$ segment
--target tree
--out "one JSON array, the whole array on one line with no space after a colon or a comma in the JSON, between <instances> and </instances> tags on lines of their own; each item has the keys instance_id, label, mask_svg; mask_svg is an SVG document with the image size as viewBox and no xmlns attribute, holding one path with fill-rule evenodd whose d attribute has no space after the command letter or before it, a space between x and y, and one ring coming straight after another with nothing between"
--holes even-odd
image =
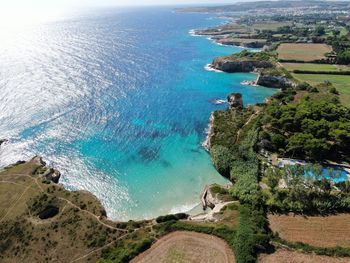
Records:
<instances>
[{"instance_id":1,"label":"tree","mask_svg":"<svg viewBox=\"0 0 350 263\"><path fill-rule=\"evenodd\" d=\"M325 27L320 25L316 27L314 32L316 36L321 36L325 34Z\"/></svg>"},{"instance_id":2,"label":"tree","mask_svg":"<svg viewBox=\"0 0 350 263\"><path fill-rule=\"evenodd\" d=\"M218 145L217 147L216 145L211 148L210 152L212 157L213 164L220 174L228 178L230 178L230 172L232 160L232 154L229 150L229 149L223 146Z\"/></svg>"},{"instance_id":3,"label":"tree","mask_svg":"<svg viewBox=\"0 0 350 263\"><path fill-rule=\"evenodd\" d=\"M350 62L350 50L345 50L341 52L340 52L337 57L337 63L342 64L349 64Z\"/></svg>"}]
</instances>

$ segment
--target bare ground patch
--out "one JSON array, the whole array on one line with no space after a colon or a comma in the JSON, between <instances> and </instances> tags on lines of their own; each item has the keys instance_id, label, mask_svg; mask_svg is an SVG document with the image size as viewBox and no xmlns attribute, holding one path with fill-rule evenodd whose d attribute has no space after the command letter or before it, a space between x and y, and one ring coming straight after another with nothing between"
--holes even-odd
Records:
<instances>
[{"instance_id":1,"label":"bare ground patch","mask_svg":"<svg viewBox=\"0 0 350 263\"><path fill-rule=\"evenodd\" d=\"M278 232L280 237L288 241L306 243L314 246L323 247L333 247L337 246L346 247L350 247L350 214L344 214L325 216L315 216L309 217L290 214L292 215L269 215L268 217L271 228L273 232Z\"/></svg>"},{"instance_id":2,"label":"bare ground patch","mask_svg":"<svg viewBox=\"0 0 350 263\"><path fill-rule=\"evenodd\" d=\"M284 43L279 46L277 50L278 55L278 59L285 60L306 61L307 62L325 59L325 54L332 51L331 47L325 44L302 44L288 43Z\"/></svg>"},{"instance_id":3,"label":"bare ground patch","mask_svg":"<svg viewBox=\"0 0 350 263\"><path fill-rule=\"evenodd\" d=\"M232 250L230 248L225 241L213 236L199 233L182 231L178 231L167 235L155 243L151 248L134 259L130 263L170 263L174 262L179 263L195 263L200 262L223 263L231 263L235 262Z\"/></svg>"},{"instance_id":4,"label":"bare ground patch","mask_svg":"<svg viewBox=\"0 0 350 263\"><path fill-rule=\"evenodd\" d=\"M295 251L291 251L284 249L280 249L275 252L276 253L270 254L261 254L259 257L258 262L261 263L282 263L286 262L291 263L346 263L350 262L350 258L336 258L327 256L323 256L312 254L308 254Z\"/></svg>"}]
</instances>

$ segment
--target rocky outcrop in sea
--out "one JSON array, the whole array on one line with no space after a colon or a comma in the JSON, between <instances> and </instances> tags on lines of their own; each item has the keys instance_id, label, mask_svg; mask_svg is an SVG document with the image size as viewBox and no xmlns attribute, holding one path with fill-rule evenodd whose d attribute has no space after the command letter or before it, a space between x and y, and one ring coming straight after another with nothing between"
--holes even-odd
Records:
<instances>
[{"instance_id":1,"label":"rocky outcrop in sea","mask_svg":"<svg viewBox=\"0 0 350 263\"><path fill-rule=\"evenodd\" d=\"M230 109L237 108L243 108L243 101L242 94L238 93L231 93L227 98L229 106Z\"/></svg>"}]
</instances>

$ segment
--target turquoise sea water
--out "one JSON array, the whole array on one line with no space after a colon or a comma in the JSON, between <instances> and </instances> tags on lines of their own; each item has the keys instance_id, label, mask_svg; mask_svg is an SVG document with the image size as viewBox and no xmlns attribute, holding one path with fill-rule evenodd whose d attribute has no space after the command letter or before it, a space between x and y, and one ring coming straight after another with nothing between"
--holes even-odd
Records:
<instances>
[{"instance_id":1,"label":"turquoise sea water","mask_svg":"<svg viewBox=\"0 0 350 263\"><path fill-rule=\"evenodd\" d=\"M230 92L241 92L246 104L254 104L273 94L274 90L261 87L241 86L241 81L255 79L254 74L229 74L205 71L204 66L212 61L213 57L239 52L241 48L220 46L202 37L195 37L188 34L191 29L212 26L223 22L204 14L185 14L173 12L172 8L137 8L129 9L98 10L56 22L41 25L11 36L0 44L0 137L10 138L10 142L0 149L0 166L39 154L51 165L61 170L63 174L61 181L68 189L83 189L93 192L102 202L111 218L123 220L147 218L172 212L187 211L199 203L199 196L205 185L214 182L224 184L229 183L217 173L211 164L210 157L201 146L211 111L225 107L213 105L211 99L224 99Z\"/></svg>"}]
</instances>

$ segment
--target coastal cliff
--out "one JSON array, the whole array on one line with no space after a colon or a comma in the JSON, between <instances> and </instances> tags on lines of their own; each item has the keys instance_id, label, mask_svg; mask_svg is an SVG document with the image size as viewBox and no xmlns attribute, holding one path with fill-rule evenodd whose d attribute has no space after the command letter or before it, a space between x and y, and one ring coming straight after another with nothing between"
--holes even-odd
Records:
<instances>
[{"instance_id":1,"label":"coastal cliff","mask_svg":"<svg viewBox=\"0 0 350 263\"><path fill-rule=\"evenodd\" d=\"M0 173L0 237L0 262L7 262L26 262L70 262L83 256L83 261L90 260L95 263L100 256L100 253L86 255L88 251L104 246L126 232L125 227L116 222L109 221L106 217L106 212L99 200L89 192L83 191L69 191L59 184L60 174L57 170L47 167L43 159L37 156L28 161L20 161L3 169Z\"/></svg>"},{"instance_id":2,"label":"coastal cliff","mask_svg":"<svg viewBox=\"0 0 350 263\"><path fill-rule=\"evenodd\" d=\"M232 57L217 57L212 63L212 68L225 72L229 73L242 72L251 72L258 68L269 68L273 67L273 64L269 61L259 61L252 59L238 60Z\"/></svg>"},{"instance_id":3,"label":"coastal cliff","mask_svg":"<svg viewBox=\"0 0 350 263\"><path fill-rule=\"evenodd\" d=\"M249 83L266 87L284 89L291 87L295 87L296 85L291 76L281 68L277 65L275 58L271 53L267 52L259 52L259 53L247 51L246 50L239 53L230 56L220 57L215 58L212 63L211 67L217 70L229 73L248 72L256 72L258 75L256 81Z\"/></svg>"},{"instance_id":4,"label":"coastal cliff","mask_svg":"<svg viewBox=\"0 0 350 263\"><path fill-rule=\"evenodd\" d=\"M248 48L262 48L267 44L266 40L262 39L251 39L235 38L217 37L219 36L215 37L212 38L218 43L223 45L227 45L238 46Z\"/></svg>"},{"instance_id":5,"label":"coastal cliff","mask_svg":"<svg viewBox=\"0 0 350 263\"><path fill-rule=\"evenodd\" d=\"M256 81L256 84L262 86L273 88L285 89L286 88L293 87L296 85L293 81L289 79L284 76L272 75L265 75L259 74Z\"/></svg>"}]
</instances>

